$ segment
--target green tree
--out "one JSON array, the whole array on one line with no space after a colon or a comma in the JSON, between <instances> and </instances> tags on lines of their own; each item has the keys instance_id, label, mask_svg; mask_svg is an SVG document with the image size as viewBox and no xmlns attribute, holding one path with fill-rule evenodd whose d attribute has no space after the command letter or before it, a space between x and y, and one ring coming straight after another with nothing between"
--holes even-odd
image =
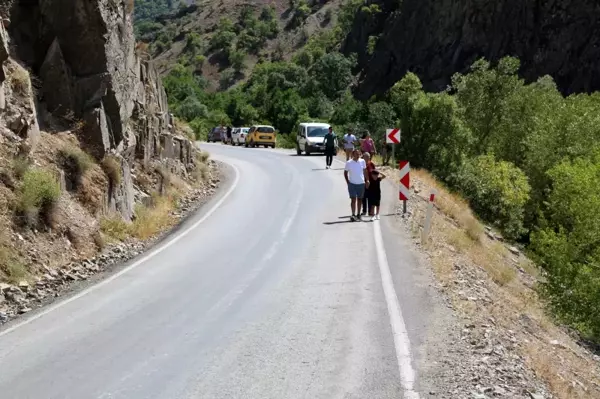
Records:
<instances>
[{"instance_id":1,"label":"green tree","mask_svg":"<svg viewBox=\"0 0 600 399\"><path fill-rule=\"evenodd\" d=\"M330 99L334 100L340 96L348 87L352 81L353 76L352 73L353 61L345 57L339 53L329 53L320 58L313 66L311 70L311 75L318 84L319 89Z\"/></svg>"},{"instance_id":2,"label":"green tree","mask_svg":"<svg viewBox=\"0 0 600 399\"><path fill-rule=\"evenodd\" d=\"M238 73L242 72L245 68L245 63L246 55L244 52L237 50L232 50L229 54L229 61L235 72Z\"/></svg>"},{"instance_id":3,"label":"green tree","mask_svg":"<svg viewBox=\"0 0 600 399\"><path fill-rule=\"evenodd\" d=\"M552 168L547 174L552 182L552 190L547 200L548 204L543 223L539 231L532 234L531 247L540 263L547 272L544 288L552 307L563 320L576 327L590 338L600 341L600 314L598 306L600 302L600 212L600 196L591 188L600 187L600 152L596 147L595 154L587 158L578 158L572 161L564 161Z\"/></svg>"},{"instance_id":4,"label":"green tree","mask_svg":"<svg viewBox=\"0 0 600 399\"><path fill-rule=\"evenodd\" d=\"M176 109L176 116L180 117L187 121L190 121L197 118L206 118L208 114L208 108L203 104L196 98L190 96L185 99Z\"/></svg>"},{"instance_id":5,"label":"green tree","mask_svg":"<svg viewBox=\"0 0 600 399\"><path fill-rule=\"evenodd\" d=\"M266 115L267 119L272 121L278 130L283 133L289 133L293 131L300 117L307 114L306 105L298 92L290 89L291 90L280 91L276 93L269 109Z\"/></svg>"},{"instance_id":6,"label":"green tree","mask_svg":"<svg viewBox=\"0 0 600 399\"><path fill-rule=\"evenodd\" d=\"M504 161L496 161L492 155L482 155L468 161L464 164L455 178L454 184L468 199L472 207L478 215L500 228L508 238L516 239L526 232L523 225L525 206L530 197L530 188L527 178L523 172L512 164Z\"/></svg>"}]
</instances>

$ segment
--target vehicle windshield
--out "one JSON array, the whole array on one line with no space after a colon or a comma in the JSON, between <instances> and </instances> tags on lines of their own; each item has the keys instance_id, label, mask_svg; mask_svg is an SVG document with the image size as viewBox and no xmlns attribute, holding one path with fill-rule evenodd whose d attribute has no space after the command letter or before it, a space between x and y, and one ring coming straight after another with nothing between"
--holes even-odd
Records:
<instances>
[{"instance_id":1,"label":"vehicle windshield","mask_svg":"<svg viewBox=\"0 0 600 399\"><path fill-rule=\"evenodd\" d=\"M329 127L327 126L321 126L313 127L315 126L311 127L307 127L307 136L310 137L324 137L328 132Z\"/></svg>"},{"instance_id":2,"label":"vehicle windshield","mask_svg":"<svg viewBox=\"0 0 600 399\"><path fill-rule=\"evenodd\" d=\"M250 128L242 128L241 131L241 133L248 133L249 129Z\"/></svg>"},{"instance_id":3,"label":"vehicle windshield","mask_svg":"<svg viewBox=\"0 0 600 399\"><path fill-rule=\"evenodd\" d=\"M260 127L256 130L261 133L274 133L274 129L271 127Z\"/></svg>"}]
</instances>

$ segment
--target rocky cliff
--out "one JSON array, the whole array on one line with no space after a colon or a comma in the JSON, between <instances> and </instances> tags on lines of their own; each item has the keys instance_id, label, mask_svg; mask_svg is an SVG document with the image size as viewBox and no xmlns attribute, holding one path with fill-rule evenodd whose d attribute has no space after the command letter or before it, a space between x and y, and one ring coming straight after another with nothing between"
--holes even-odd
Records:
<instances>
[{"instance_id":1,"label":"rocky cliff","mask_svg":"<svg viewBox=\"0 0 600 399\"><path fill-rule=\"evenodd\" d=\"M455 72L463 72L480 56L494 61L505 56L517 56L522 62L522 75L529 81L547 74L552 76L564 93L587 92L600 89L600 6L596 0L443 0L369 0L368 3L378 5L380 10L364 7L357 14L353 27L343 46L344 53L358 53L361 76L356 94L362 99L384 92L408 71L413 71L421 78L426 88L432 90L444 89ZM369 42L376 44L373 52L369 52Z\"/></svg>"},{"instance_id":2,"label":"rocky cliff","mask_svg":"<svg viewBox=\"0 0 600 399\"><path fill-rule=\"evenodd\" d=\"M133 217L134 193L131 169L136 160L147 168L152 159L171 158L186 167L193 163L193 146L189 140L174 134L173 122L168 111L165 91L152 64L137 55L132 20L133 0L15 0L11 2L4 1L0 8L5 29L1 28L0 61L3 65L0 82L6 80L7 74L17 71L26 79L25 86L34 89L24 93L16 93L14 84L0 83L0 124L4 123L11 131L34 144L40 129L50 133L62 129L56 121L67 121L80 127L74 130L83 148L99 161L109 154L120 160L122 176L115 185L109 185L106 200L107 210L117 210L126 220ZM29 98L29 104L21 104Z\"/></svg>"}]
</instances>

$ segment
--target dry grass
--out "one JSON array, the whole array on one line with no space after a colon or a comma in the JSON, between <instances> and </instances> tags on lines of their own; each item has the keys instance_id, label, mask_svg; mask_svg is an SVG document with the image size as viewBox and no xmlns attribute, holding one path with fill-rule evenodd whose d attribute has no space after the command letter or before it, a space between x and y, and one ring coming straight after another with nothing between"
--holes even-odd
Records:
<instances>
[{"instance_id":1,"label":"dry grass","mask_svg":"<svg viewBox=\"0 0 600 399\"><path fill-rule=\"evenodd\" d=\"M25 262L23 260L13 247L11 247L10 243L6 236L7 232L0 232L0 265L1 279L12 283L16 283L19 281L27 278L28 274Z\"/></svg>"},{"instance_id":2,"label":"dry grass","mask_svg":"<svg viewBox=\"0 0 600 399\"><path fill-rule=\"evenodd\" d=\"M102 250L106 247L107 241L106 243L106 238L102 232L101 231L97 231L92 234L92 238L94 241L95 246L96 244L97 249L101 251Z\"/></svg>"},{"instance_id":3,"label":"dry grass","mask_svg":"<svg viewBox=\"0 0 600 399\"><path fill-rule=\"evenodd\" d=\"M197 159L200 163L205 164L207 163L210 157L210 153L209 153L205 151L198 151L197 155Z\"/></svg>"},{"instance_id":4,"label":"dry grass","mask_svg":"<svg viewBox=\"0 0 600 399\"><path fill-rule=\"evenodd\" d=\"M30 78L29 74L27 70L21 66L15 63L15 67L10 75L9 79L12 90L16 93L25 96L31 94L31 85Z\"/></svg>"},{"instance_id":5,"label":"dry grass","mask_svg":"<svg viewBox=\"0 0 600 399\"><path fill-rule=\"evenodd\" d=\"M132 14L134 10L134 0L125 0L125 12L128 14Z\"/></svg>"},{"instance_id":6,"label":"dry grass","mask_svg":"<svg viewBox=\"0 0 600 399\"><path fill-rule=\"evenodd\" d=\"M536 266L524 257L512 255L503 243L489 239L483 232L483 227L473 215L465 201L448 191L426 171L411 171L413 184L421 190L420 199L414 197L415 218L422 220L430 188L437 188L436 204L439 210L434 217L430 242L424 247L430 255L434 274L446 289L456 309L471 321L492 316L500 328L514 331L522 345L518 345L517 349L531 370L550 387L558 399L600 398L600 373L592 357L557 326L545 312L543 304L531 284L540 274ZM489 293L489 301L471 301L459 293L468 291L483 283ZM523 327L522 317L526 317L534 323L533 333ZM568 348L552 346L549 342L556 339L570 343ZM472 280L468 286L456 281ZM519 269L528 274L519 275ZM423 225L418 221L417 226Z\"/></svg>"},{"instance_id":7,"label":"dry grass","mask_svg":"<svg viewBox=\"0 0 600 399\"><path fill-rule=\"evenodd\" d=\"M24 175L22 184L20 188L18 208L21 213L25 216L29 224L36 224L39 216L43 217L46 222L50 221L55 205L61 194L59 183L53 173L45 169L39 168L33 168L27 170Z\"/></svg>"},{"instance_id":8,"label":"dry grass","mask_svg":"<svg viewBox=\"0 0 600 399\"><path fill-rule=\"evenodd\" d=\"M173 198L166 196L155 196L153 199L153 203L152 207L147 207L140 205L136 208L136 217L131 227L131 234L135 237L144 240L154 236L173 224L174 220L170 212L175 208Z\"/></svg>"},{"instance_id":9,"label":"dry grass","mask_svg":"<svg viewBox=\"0 0 600 399\"><path fill-rule=\"evenodd\" d=\"M23 156L18 156L14 158L13 163L13 170L14 174L17 179L21 179L29 168L31 164L28 158Z\"/></svg>"},{"instance_id":10,"label":"dry grass","mask_svg":"<svg viewBox=\"0 0 600 399\"><path fill-rule=\"evenodd\" d=\"M122 241L130 236L130 224L123 220L121 216L117 214L112 214L101 218L100 223L100 229L103 234L107 237L112 240Z\"/></svg>"},{"instance_id":11,"label":"dry grass","mask_svg":"<svg viewBox=\"0 0 600 399\"><path fill-rule=\"evenodd\" d=\"M194 178L197 182L201 183L207 181L210 175L210 168L204 163L200 163L196 165L196 169L194 171Z\"/></svg>"},{"instance_id":12,"label":"dry grass","mask_svg":"<svg viewBox=\"0 0 600 399\"><path fill-rule=\"evenodd\" d=\"M94 161L92 157L79 148L74 146L66 146L59 151L60 163L65 172L67 180L69 180L73 189L77 189L81 184L84 174L91 168L94 163Z\"/></svg>"},{"instance_id":13,"label":"dry grass","mask_svg":"<svg viewBox=\"0 0 600 399\"><path fill-rule=\"evenodd\" d=\"M145 206L140 204L136 206L135 218L132 223L127 223L118 215L110 215L102 219L100 223L101 232L109 238L113 240L122 241L129 237L145 240L153 237L173 224L175 220L171 213L175 208L175 199L172 195L164 196L154 195L152 198L152 206Z\"/></svg>"},{"instance_id":14,"label":"dry grass","mask_svg":"<svg viewBox=\"0 0 600 399\"><path fill-rule=\"evenodd\" d=\"M117 158L108 154L101 162L101 166L106 175L113 186L118 186L121 182L122 175L121 164Z\"/></svg>"}]
</instances>

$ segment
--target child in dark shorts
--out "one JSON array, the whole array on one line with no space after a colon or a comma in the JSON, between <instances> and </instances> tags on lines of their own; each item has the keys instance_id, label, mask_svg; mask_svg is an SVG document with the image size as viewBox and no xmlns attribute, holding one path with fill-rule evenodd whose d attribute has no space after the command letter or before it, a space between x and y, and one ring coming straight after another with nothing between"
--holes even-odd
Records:
<instances>
[{"instance_id":1,"label":"child in dark shorts","mask_svg":"<svg viewBox=\"0 0 600 399\"><path fill-rule=\"evenodd\" d=\"M384 174L376 170L372 170L369 188L367 195L368 195L368 200L370 207L370 215L372 215L371 221L380 220L379 210L380 212L381 192L381 181L387 177Z\"/></svg>"}]
</instances>

